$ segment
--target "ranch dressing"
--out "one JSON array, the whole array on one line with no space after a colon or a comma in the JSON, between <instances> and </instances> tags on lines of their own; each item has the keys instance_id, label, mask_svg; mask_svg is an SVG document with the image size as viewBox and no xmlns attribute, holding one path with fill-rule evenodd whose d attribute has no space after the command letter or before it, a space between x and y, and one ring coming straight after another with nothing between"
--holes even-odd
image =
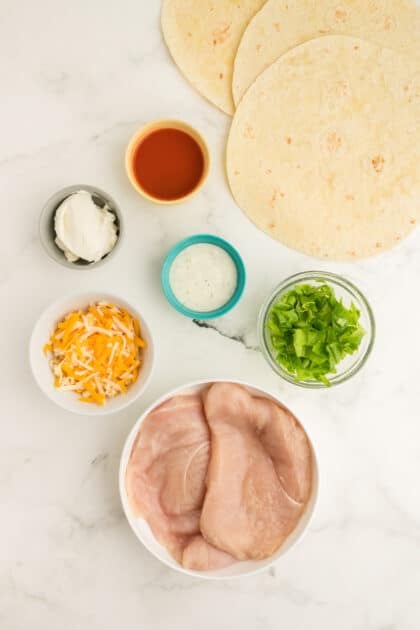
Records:
<instances>
[{"instance_id":1,"label":"ranch dressing","mask_svg":"<svg viewBox=\"0 0 420 630\"><path fill-rule=\"evenodd\" d=\"M175 259L170 269L169 280L173 293L179 302L189 309L201 312L208 312L219 308L226 304L232 296L237 286L237 273L235 264L229 254L221 248L211 244L200 243L186 247Z\"/></svg>"}]
</instances>

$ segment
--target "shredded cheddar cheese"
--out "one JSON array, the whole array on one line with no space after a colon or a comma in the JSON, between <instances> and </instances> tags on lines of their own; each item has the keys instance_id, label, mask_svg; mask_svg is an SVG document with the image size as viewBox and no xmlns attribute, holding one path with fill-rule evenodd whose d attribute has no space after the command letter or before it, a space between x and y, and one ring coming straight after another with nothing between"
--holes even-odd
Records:
<instances>
[{"instance_id":1,"label":"shredded cheddar cheese","mask_svg":"<svg viewBox=\"0 0 420 630\"><path fill-rule=\"evenodd\" d=\"M54 384L57 389L64 391L70 390L79 394L82 402L104 405L107 400L127 391L128 387L137 380L142 361L142 350L147 346L141 336L139 322L123 308L102 301L89 306L85 311L70 312L57 326L49 341L44 347L44 352L49 356L50 364L54 377Z\"/></svg>"}]
</instances>

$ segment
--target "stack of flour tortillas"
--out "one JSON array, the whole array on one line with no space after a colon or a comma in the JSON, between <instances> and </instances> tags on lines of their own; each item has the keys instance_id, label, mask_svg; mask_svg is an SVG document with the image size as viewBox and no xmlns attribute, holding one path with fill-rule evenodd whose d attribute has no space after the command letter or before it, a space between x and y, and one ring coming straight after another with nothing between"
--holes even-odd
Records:
<instances>
[{"instance_id":1,"label":"stack of flour tortillas","mask_svg":"<svg viewBox=\"0 0 420 630\"><path fill-rule=\"evenodd\" d=\"M334 260L355 260L389 249L412 231L420 218L420 12L414 2L406 0L295 0L164 0L162 18L164 35L175 61L198 90L227 113L232 113L236 104L227 150L227 171L233 195L241 208L258 227L286 245L311 255Z\"/></svg>"}]
</instances>

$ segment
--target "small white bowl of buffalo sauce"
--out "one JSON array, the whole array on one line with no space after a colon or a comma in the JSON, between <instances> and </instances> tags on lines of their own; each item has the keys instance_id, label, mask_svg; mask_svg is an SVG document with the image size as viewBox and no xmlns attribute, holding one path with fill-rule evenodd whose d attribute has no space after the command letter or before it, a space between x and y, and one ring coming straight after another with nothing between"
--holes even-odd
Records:
<instances>
[{"instance_id":1,"label":"small white bowl of buffalo sauce","mask_svg":"<svg viewBox=\"0 0 420 630\"><path fill-rule=\"evenodd\" d=\"M150 201L160 204L169 205L186 201L200 190L208 176L210 164L210 158L207 145L201 134L188 124L177 120L159 120L145 125L136 132L130 141L126 150L125 163L126 171L129 179L134 188L144 197Z\"/></svg>"}]
</instances>

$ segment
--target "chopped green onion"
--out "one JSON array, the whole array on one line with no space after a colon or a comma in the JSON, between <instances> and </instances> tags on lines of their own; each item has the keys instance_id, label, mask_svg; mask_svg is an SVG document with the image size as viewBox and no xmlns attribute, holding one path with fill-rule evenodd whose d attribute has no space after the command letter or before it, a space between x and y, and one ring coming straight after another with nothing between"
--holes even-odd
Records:
<instances>
[{"instance_id":1,"label":"chopped green onion","mask_svg":"<svg viewBox=\"0 0 420 630\"><path fill-rule=\"evenodd\" d=\"M337 367L346 356L353 354L358 350L365 333L360 323L360 312L352 301L349 307L344 306L342 300L337 298L332 288L327 284L313 285L305 283L298 285L283 295L270 308L266 325L266 333L270 341L272 355L275 361L298 381L317 381L330 386L329 376L337 373Z\"/></svg>"}]
</instances>

